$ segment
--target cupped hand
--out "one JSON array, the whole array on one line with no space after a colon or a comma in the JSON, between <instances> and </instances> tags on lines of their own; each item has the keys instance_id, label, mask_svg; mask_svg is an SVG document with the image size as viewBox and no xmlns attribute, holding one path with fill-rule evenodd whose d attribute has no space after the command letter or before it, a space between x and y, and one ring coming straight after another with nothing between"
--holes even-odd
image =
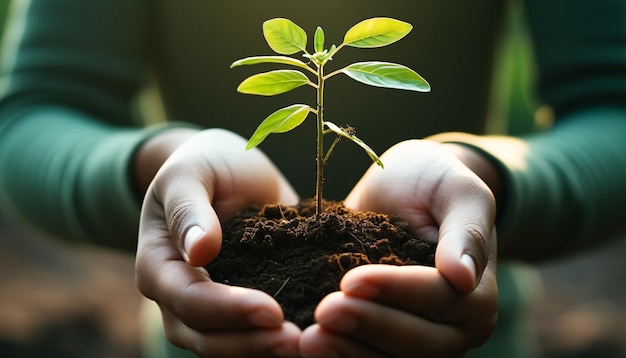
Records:
<instances>
[{"instance_id":1,"label":"cupped hand","mask_svg":"<svg viewBox=\"0 0 626 358\"><path fill-rule=\"evenodd\" d=\"M340 290L326 297L318 306L315 313L317 323L304 331L300 340L300 349L303 357L387 357L456 357L461 356L469 349L483 343L490 335L495 325L497 313L497 290L495 274L496 249L495 216L495 199L489 187L461 161L447 145L429 141L412 140L397 144L381 156L386 169L371 167L345 200L346 206L360 210L368 210L397 215L407 220L415 232L424 238L439 241L435 257L436 268L421 266L364 265L349 271L342 280Z\"/></svg>"},{"instance_id":2,"label":"cupped hand","mask_svg":"<svg viewBox=\"0 0 626 358\"><path fill-rule=\"evenodd\" d=\"M221 246L221 231L220 220L224 220L250 205L277 202L287 205L295 204L299 199L282 175L259 150L245 151L245 140L225 130L206 130L193 135L172 153L158 171L147 190L141 215L136 265L136 278L139 289L147 297L155 301L161 309L166 336L173 344L191 350L201 356L298 356L297 346L301 331L294 325L285 321L279 304L267 294L257 290L229 286L212 281L203 267L217 256Z\"/></svg>"}]
</instances>

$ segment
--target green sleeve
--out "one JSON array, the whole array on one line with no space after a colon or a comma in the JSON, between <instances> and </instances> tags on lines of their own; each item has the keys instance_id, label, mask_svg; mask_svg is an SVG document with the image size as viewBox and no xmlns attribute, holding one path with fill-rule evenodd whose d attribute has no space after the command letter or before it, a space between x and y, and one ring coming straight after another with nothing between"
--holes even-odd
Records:
<instances>
[{"instance_id":1,"label":"green sleeve","mask_svg":"<svg viewBox=\"0 0 626 358\"><path fill-rule=\"evenodd\" d=\"M117 0L97 1L71 0L56 1L32 0L14 2L12 22L6 37L3 58L2 96L0 102L0 210L22 217L33 225L62 238L90 241L131 250L135 248L140 205L140 199L129 176L129 167L134 151L141 142L153 135L157 129L144 129L133 112L133 100L144 82L145 72L142 63L146 48L145 42L146 14L142 1Z\"/></svg>"},{"instance_id":2,"label":"green sleeve","mask_svg":"<svg viewBox=\"0 0 626 358\"><path fill-rule=\"evenodd\" d=\"M509 258L536 260L565 254L599 244L625 231L626 199L626 2L618 0L586 1L556 1L528 0L526 4L538 67L538 93L542 101L551 107L555 114L555 124L550 130L520 139L493 136L481 137L459 134L447 134L433 138L442 141L452 141L467 144L484 153L498 165L505 179L505 193L499 204L498 230L500 255Z\"/></svg>"}]
</instances>

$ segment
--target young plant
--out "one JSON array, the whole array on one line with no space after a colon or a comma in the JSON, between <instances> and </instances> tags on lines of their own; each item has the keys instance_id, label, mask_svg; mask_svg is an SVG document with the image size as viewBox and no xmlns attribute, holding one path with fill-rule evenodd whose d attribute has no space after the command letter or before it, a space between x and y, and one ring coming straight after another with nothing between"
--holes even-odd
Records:
<instances>
[{"instance_id":1,"label":"young plant","mask_svg":"<svg viewBox=\"0 0 626 358\"><path fill-rule=\"evenodd\" d=\"M263 34L270 48L282 56L262 56L248 57L234 62L231 67L264 63L273 63L293 66L299 69L277 70L253 75L244 80L236 90L241 93L268 96L281 94L305 85L315 88L317 93L317 105L315 109L306 104L295 104L278 110L270 115L260 124L247 143L246 149L250 149L260 144L269 134L287 132L302 124L310 112L317 116L317 152L316 157L317 167L316 188L315 195L317 216L321 212L322 192L325 165L339 138L346 138L363 148L373 161L382 168L383 163L373 150L356 136L353 128L342 128L324 119L324 91L327 79L342 73L357 81L371 86L425 92L431 91L427 81L410 68L394 63L375 61L354 63L325 75L325 66L343 47L368 48L375 48L392 44L407 35L413 29L411 24L391 18L371 18L358 23L347 31L340 46L333 45L326 49L324 32L320 26L315 31L313 43L313 54L307 51L307 34L303 29L288 19L282 18L269 19L263 23ZM326 150L324 144L324 134L336 133L336 140ZM293 55L301 52L308 62L284 55ZM304 73L299 68L312 73L313 81Z\"/></svg>"}]
</instances>

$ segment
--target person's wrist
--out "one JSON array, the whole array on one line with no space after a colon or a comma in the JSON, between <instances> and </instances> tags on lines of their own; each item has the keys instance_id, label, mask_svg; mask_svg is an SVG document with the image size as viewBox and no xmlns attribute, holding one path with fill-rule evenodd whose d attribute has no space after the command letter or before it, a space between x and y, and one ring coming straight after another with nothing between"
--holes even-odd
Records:
<instances>
[{"instance_id":1,"label":"person's wrist","mask_svg":"<svg viewBox=\"0 0 626 358\"><path fill-rule=\"evenodd\" d=\"M190 128L173 128L158 133L153 137L145 141L136 151L133 163L133 174L136 186L142 194L146 191L153 178L161 166L170 155L183 143L192 136L196 134L199 130Z\"/></svg>"}]
</instances>

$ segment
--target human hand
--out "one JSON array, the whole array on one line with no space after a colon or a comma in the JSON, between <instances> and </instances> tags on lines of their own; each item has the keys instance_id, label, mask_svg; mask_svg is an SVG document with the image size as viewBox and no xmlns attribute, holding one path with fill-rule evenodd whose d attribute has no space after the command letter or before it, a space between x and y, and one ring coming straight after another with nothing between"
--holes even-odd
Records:
<instances>
[{"instance_id":1,"label":"human hand","mask_svg":"<svg viewBox=\"0 0 626 358\"><path fill-rule=\"evenodd\" d=\"M461 356L470 348L482 344L489 336L495 325L497 308L497 289L495 275L496 247L494 196L484 182L456 157L447 145L426 141L411 140L403 142L391 148L381 158L386 166L384 170L371 167L345 200L345 205L354 209L377 211L399 216L407 220L415 232L426 239L438 241L435 259L436 267L371 265L360 266L348 272L342 280L339 292L332 293L321 301L314 313L317 323L304 331L300 340L300 349L303 357L359 357L400 356L454 357Z\"/></svg>"},{"instance_id":2,"label":"human hand","mask_svg":"<svg viewBox=\"0 0 626 358\"><path fill-rule=\"evenodd\" d=\"M161 167L148 188L142 208L136 264L136 279L140 291L159 305L162 313L166 336L173 344L190 350L201 356L297 356L297 344L301 332L294 324L285 322L280 306L272 297L258 290L229 286L212 281L203 267L217 256L221 246L221 231L220 220L224 220L250 205L277 202L288 205L297 203L298 197L282 175L259 150L245 151L245 140L225 130L206 130L192 136L173 152Z\"/></svg>"}]
</instances>

